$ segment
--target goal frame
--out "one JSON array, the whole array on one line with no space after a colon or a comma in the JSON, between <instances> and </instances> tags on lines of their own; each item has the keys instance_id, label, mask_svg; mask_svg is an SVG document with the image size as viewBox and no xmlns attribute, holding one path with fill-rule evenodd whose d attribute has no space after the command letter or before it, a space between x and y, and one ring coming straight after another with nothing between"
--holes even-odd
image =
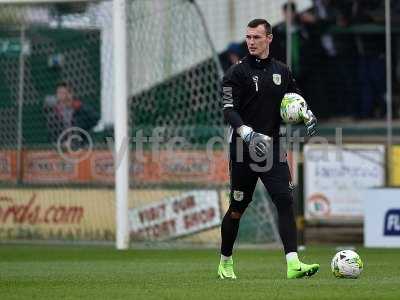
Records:
<instances>
[{"instance_id":1,"label":"goal frame","mask_svg":"<svg viewBox=\"0 0 400 300\"><path fill-rule=\"evenodd\" d=\"M129 168L129 143L127 143L128 135L128 93L127 86L128 82L127 69L127 40L126 17L126 0L112 0L113 6L113 49L114 53L113 58L113 69L114 73L113 80L114 90L113 94L114 112L114 119L119 121L114 123L114 144L115 180L116 228L116 238L115 245L118 250L124 250L129 248L128 204L129 174L128 172ZM55 3L100 2L97 0L0 0L0 4L44 4ZM22 114L22 101L23 95L19 95L19 115ZM21 138L19 137L18 145L21 145ZM116 153L118 153L118 162L116 161L117 157Z\"/></svg>"}]
</instances>

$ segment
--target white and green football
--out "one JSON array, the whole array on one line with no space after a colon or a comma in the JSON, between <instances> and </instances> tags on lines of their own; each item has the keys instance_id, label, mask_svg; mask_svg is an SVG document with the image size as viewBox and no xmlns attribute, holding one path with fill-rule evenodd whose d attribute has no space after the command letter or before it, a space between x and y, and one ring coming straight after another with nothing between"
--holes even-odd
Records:
<instances>
[{"instance_id":1,"label":"white and green football","mask_svg":"<svg viewBox=\"0 0 400 300\"><path fill-rule=\"evenodd\" d=\"M280 114L283 121L288 124L294 124L298 123L303 120L305 115L307 111L307 104L303 97L296 93L286 93L283 98L281 102L280 110Z\"/></svg>"},{"instance_id":2,"label":"white and green football","mask_svg":"<svg viewBox=\"0 0 400 300\"><path fill-rule=\"evenodd\" d=\"M335 254L332 260L331 265L331 269L335 277L340 278L350 278L354 279L359 277L363 269L363 263L359 255L355 251L349 250L343 250Z\"/></svg>"}]
</instances>

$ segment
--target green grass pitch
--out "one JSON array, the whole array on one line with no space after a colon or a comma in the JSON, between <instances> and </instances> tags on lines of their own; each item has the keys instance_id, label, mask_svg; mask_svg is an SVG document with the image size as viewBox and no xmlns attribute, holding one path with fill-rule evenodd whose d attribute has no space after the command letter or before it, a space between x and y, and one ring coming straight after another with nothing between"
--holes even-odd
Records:
<instances>
[{"instance_id":1,"label":"green grass pitch","mask_svg":"<svg viewBox=\"0 0 400 300\"><path fill-rule=\"evenodd\" d=\"M285 280L285 264L283 255L280 251L270 250L238 250L235 254L235 270L238 277L236 281L218 280L216 274L219 257L217 250L133 250L119 252L111 248L98 247L42 246L0 245L0 299L131 299L203 299L207 300L220 299L394 299L400 299L400 250L371 249L356 248L364 262L366 268L359 279L335 279L330 270L330 261L336 251L333 247L308 247L306 251L301 252L301 258L306 262L319 262L322 270L310 279Z\"/></svg>"}]
</instances>

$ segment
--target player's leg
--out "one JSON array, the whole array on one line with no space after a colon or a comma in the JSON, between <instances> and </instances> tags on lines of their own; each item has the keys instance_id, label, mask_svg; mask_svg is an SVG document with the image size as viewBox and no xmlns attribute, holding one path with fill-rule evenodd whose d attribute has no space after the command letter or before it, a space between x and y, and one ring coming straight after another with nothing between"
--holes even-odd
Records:
<instances>
[{"instance_id":1,"label":"player's leg","mask_svg":"<svg viewBox=\"0 0 400 300\"><path fill-rule=\"evenodd\" d=\"M289 171L286 163L276 163L271 170L260 175L261 180L267 189L277 209L278 215L278 223L279 231L284 248L285 253L297 252L297 232L293 207L293 202L291 193L289 189Z\"/></svg>"},{"instance_id":2,"label":"player's leg","mask_svg":"<svg viewBox=\"0 0 400 300\"><path fill-rule=\"evenodd\" d=\"M317 272L319 268L318 264L307 265L300 262L297 252L297 231L293 206L293 200L289 185L290 172L286 162L277 162L270 171L261 174L260 178L270 194L271 198L277 209L278 215L278 224L280 236L283 244L287 262L287 278L298 278L306 276L311 276Z\"/></svg>"},{"instance_id":3,"label":"player's leg","mask_svg":"<svg viewBox=\"0 0 400 300\"><path fill-rule=\"evenodd\" d=\"M222 221L221 228L221 257L218 269L218 274L220 278L230 278L235 279L236 277L233 271L233 263L232 254L233 248L237 235L239 227L240 219L242 215L251 201L258 177L257 174L250 169L248 164L244 162L240 162L230 161L230 178L231 182L230 201L230 205Z\"/></svg>"}]
</instances>

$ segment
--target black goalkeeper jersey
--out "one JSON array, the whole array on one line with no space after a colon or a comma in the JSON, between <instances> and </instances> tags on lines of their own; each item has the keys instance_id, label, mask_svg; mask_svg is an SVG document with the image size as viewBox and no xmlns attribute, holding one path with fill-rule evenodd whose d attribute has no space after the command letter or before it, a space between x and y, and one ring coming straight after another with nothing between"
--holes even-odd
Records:
<instances>
[{"instance_id":1,"label":"black goalkeeper jersey","mask_svg":"<svg viewBox=\"0 0 400 300\"><path fill-rule=\"evenodd\" d=\"M267 135L278 141L281 121L280 112L280 103L285 93L293 92L300 93L295 81L288 67L284 64L272 58L259 59L249 54L238 63L232 66L226 73L223 79L222 90L223 107L225 119L233 129L233 139L237 137L236 129L242 125L246 125L252 127L254 131Z\"/></svg>"}]
</instances>

